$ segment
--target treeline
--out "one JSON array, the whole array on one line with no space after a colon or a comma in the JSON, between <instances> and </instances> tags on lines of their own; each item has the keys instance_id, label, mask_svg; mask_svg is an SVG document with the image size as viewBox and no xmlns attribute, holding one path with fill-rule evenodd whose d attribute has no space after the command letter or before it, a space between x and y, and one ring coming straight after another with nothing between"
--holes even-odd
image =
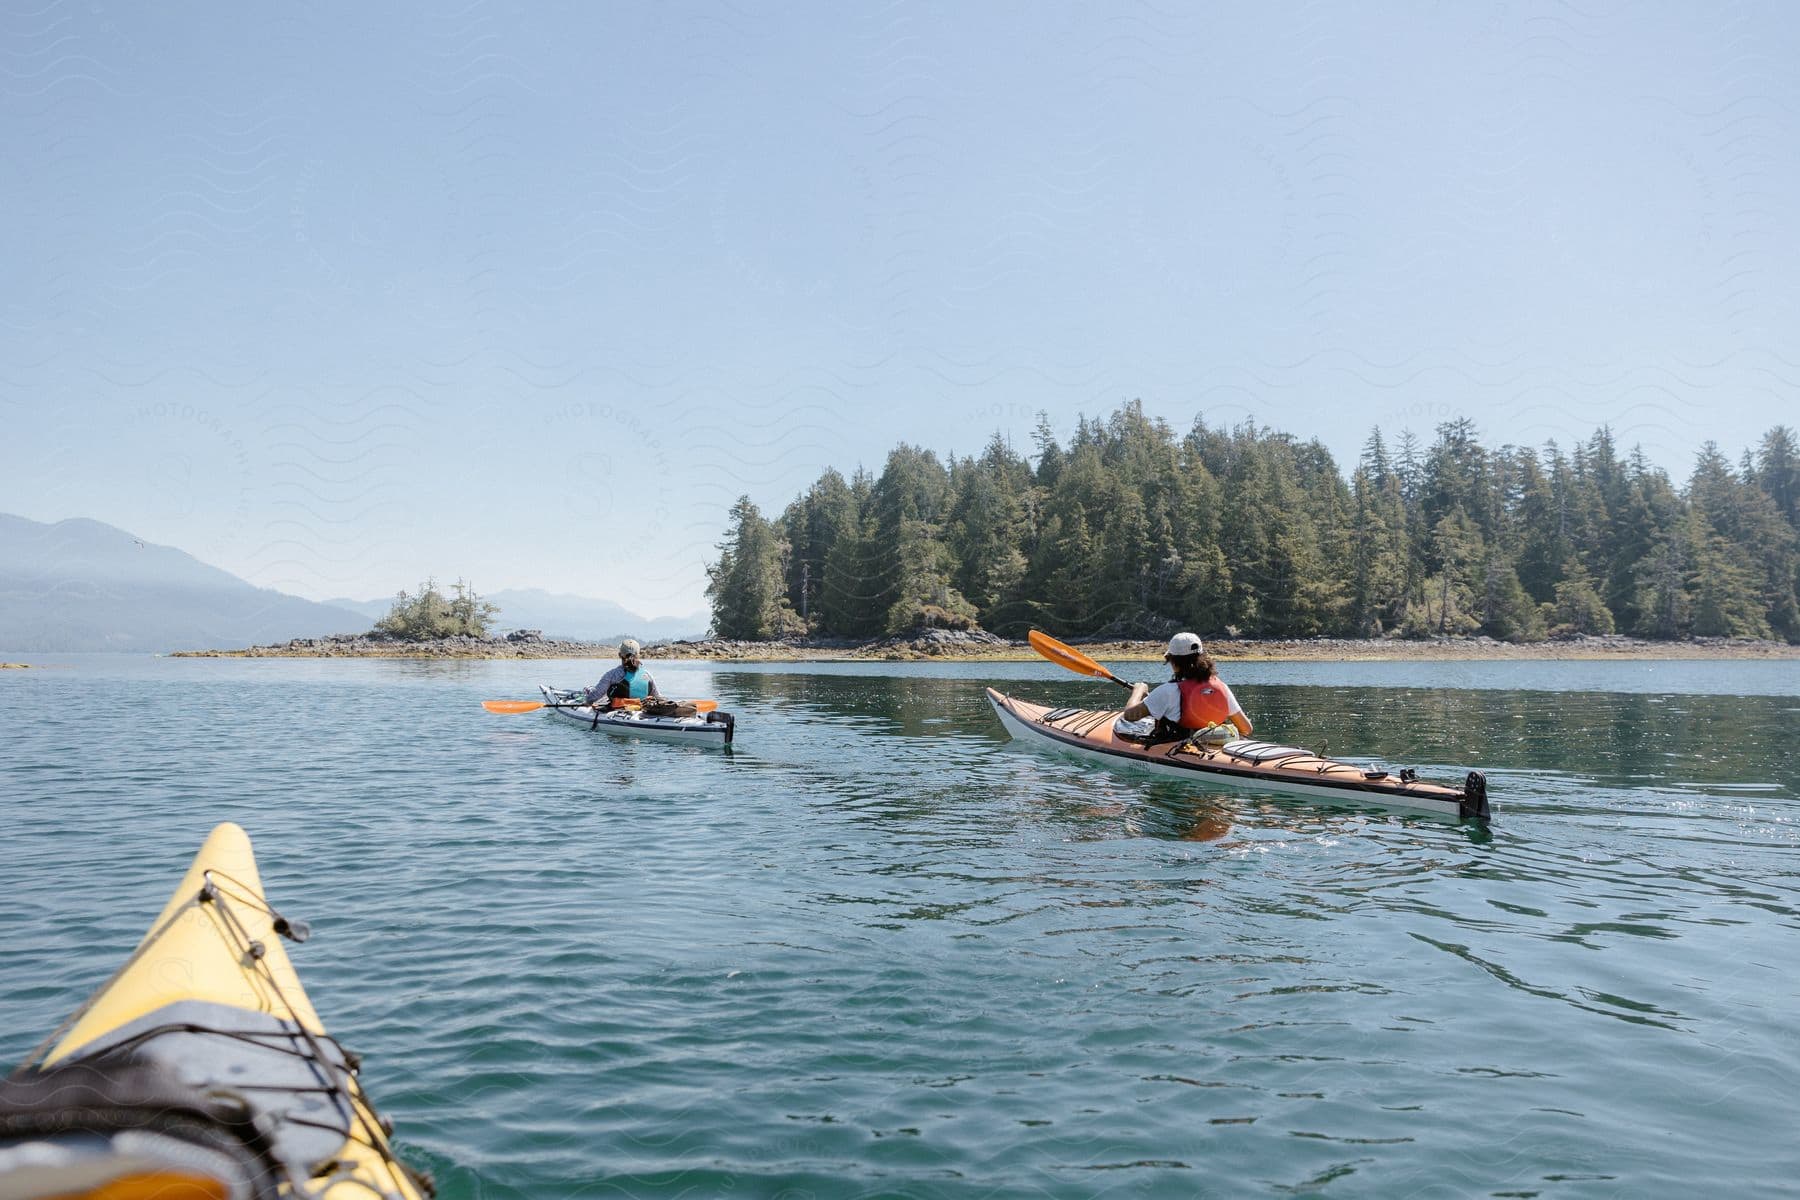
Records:
<instances>
[{"instance_id":1,"label":"treeline","mask_svg":"<svg viewBox=\"0 0 1800 1200\"><path fill-rule=\"evenodd\" d=\"M1323 445L1245 423L1227 431L1197 423L1182 436L1132 402L1105 419L1083 420L1065 447L1041 417L1031 460L996 436L979 456L947 459L906 444L892 451L880 476L828 470L773 521L742 497L709 575L715 634L748 640L813 635L870 638L928 627L981 627L1014 637L1033 625L1064 635L1163 636L1177 628L1250 637L1487 635L1511 641L1619 632L1666 640L1696 636L1800 638L1800 461L1792 431L1778 425L1734 465L1707 441L1682 489L1635 451L1622 457L1608 428L1569 448L1484 447L1467 419L1440 425L1429 448L1406 432L1392 446L1374 429L1348 481Z\"/></svg>"}]
</instances>

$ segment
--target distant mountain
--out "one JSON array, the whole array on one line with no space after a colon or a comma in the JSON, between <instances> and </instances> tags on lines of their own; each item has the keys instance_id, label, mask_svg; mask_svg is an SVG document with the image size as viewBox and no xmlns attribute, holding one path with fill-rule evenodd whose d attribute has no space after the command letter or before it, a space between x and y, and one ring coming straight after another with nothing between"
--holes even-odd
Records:
<instances>
[{"instance_id":1,"label":"distant mountain","mask_svg":"<svg viewBox=\"0 0 1800 1200\"><path fill-rule=\"evenodd\" d=\"M524 628L540 630L548 637L610 642L628 636L644 641L704 635L710 624L710 614L702 612L682 617L645 618L611 601L574 595L553 593L539 589L503 590L484 597L500 609L495 626L504 629Z\"/></svg>"},{"instance_id":2,"label":"distant mountain","mask_svg":"<svg viewBox=\"0 0 1800 1200\"><path fill-rule=\"evenodd\" d=\"M392 596L373 600L356 600L344 598L332 598L322 602L330 606L354 612L367 618L371 623L387 614L391 608L394 600Z\"/></svg>"},{"instance_id":3,"label":"distant mountain","mask_svg":"<svg viewBox=\"0 0 1800 1200\"><path fill-rule=\"evenodd\" d=\"M51 525L0 513L0 649L19 651L163 651L192 648L235 648L293 638L366 630L371 622L362 614L255 586L172 547L149 544L118 528L88 519L69 519Z\"/></svg>"},{"instance_id":4,"label":"distant mountain","mask_svg":"<svg viewBox=\"0 0 1800 1200\"><path fill-rule=\"evenodd\" d=\"M577 595L553 593L540 589L511 589L483 595L484 599L500 608L493 625L496 630L539 629L549 638L610 642L626 636L645 641L699 636L707 632L711 616L703 611L683 617L644 618L611 601ZM372 621L386 615L392 604L392 597L362 601L335 598L327 603L362 614Z\"/></svg>"}]
</instances>

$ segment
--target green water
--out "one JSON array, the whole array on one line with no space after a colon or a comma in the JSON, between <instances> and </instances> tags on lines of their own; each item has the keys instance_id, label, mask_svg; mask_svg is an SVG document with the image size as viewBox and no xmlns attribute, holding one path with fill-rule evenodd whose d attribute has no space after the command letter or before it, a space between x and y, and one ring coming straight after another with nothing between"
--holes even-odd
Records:
<instances>
[{"instance_id":1,"label":"green water","mask_svg":"<svg viewBox=\"0 0 1800 1200\"><path fill-rule=\"evenodd\" d=\"M1489 831L1432 818L1097 774L1010 746L980 695L987 682L1051 704L1110 704L1115 690L1034 665L659 667L666 690L717 697L740 718L734 754L594 735L540 715L492 717L477 702L596 678L605 664L202 661L93 657L1 677L0 1057L16 1061L129 952L213 822L236 819L253 833L272 900L316 929L292 955L329 1027L366 1057L365 1080L408 1158L434 1171L446 1196L1744 1195L1794 1190L1800 870L1800 675L1791 664L1240 664L1226 673L1265 736L1452 778L1486 769L1497 813Z\"/></svg>"}]
</instances>

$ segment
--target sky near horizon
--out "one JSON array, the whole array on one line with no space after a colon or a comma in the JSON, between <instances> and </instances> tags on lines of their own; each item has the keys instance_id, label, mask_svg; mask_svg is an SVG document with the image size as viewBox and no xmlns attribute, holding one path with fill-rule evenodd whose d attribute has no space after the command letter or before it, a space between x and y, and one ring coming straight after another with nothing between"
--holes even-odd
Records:
<instances>
[{"instance_id":1,"label":"sky near horizon","mask_svg":"<svg viewBox=\"0 0 1800 1200\"><path fill-rule=\"evenodd\" d=\"M1684 483L1699 443L1714 438L1731 460L1794 413L1800 366L1799 10L1785 5L1454 4L1220 6L1145 4L672 4L181 6L28 1L0 7L0 268L0 510L43 521L92 516L269 586L311 598L384 596L427 575L606 597L648 616L696 611L730 502L745 492L772 516L828 466L878 468L897 441L966 455L999 430L1025 451L1040 409L1061 433L1134 397L1177 429L1253 421L1324 442L1347 472L1373 426L1393 438L1466 416L1487 445L1578 441L1603 424Z\"/></svg>"}]
</instances>

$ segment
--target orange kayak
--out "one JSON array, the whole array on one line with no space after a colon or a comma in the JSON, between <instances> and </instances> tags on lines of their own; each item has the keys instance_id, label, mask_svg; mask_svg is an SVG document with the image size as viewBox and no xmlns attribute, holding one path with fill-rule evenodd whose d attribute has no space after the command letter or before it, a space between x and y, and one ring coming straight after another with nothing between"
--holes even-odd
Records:
<instances>
[{"instance_id":1,"label":"orange kayak","mask_svg":"<svg viewBox=\"0 0 1800 1200\"><path fill-rule=\"evenodd\" d=\"M1019 700L989 687L987 697L1012 738L1035 748L1057 752L1101 765L1203 783L1408 809L1479 821L1490 819L1485 776L1470 770L1459 787L1417 779L1409 769L1396 772L1330 759L1300 748L1244 739L1213 746L1189 741L1173 741L1147 745L1120 735L1113 728L1121 712L1050 707Z\"/></svg>"}]
</instances>

